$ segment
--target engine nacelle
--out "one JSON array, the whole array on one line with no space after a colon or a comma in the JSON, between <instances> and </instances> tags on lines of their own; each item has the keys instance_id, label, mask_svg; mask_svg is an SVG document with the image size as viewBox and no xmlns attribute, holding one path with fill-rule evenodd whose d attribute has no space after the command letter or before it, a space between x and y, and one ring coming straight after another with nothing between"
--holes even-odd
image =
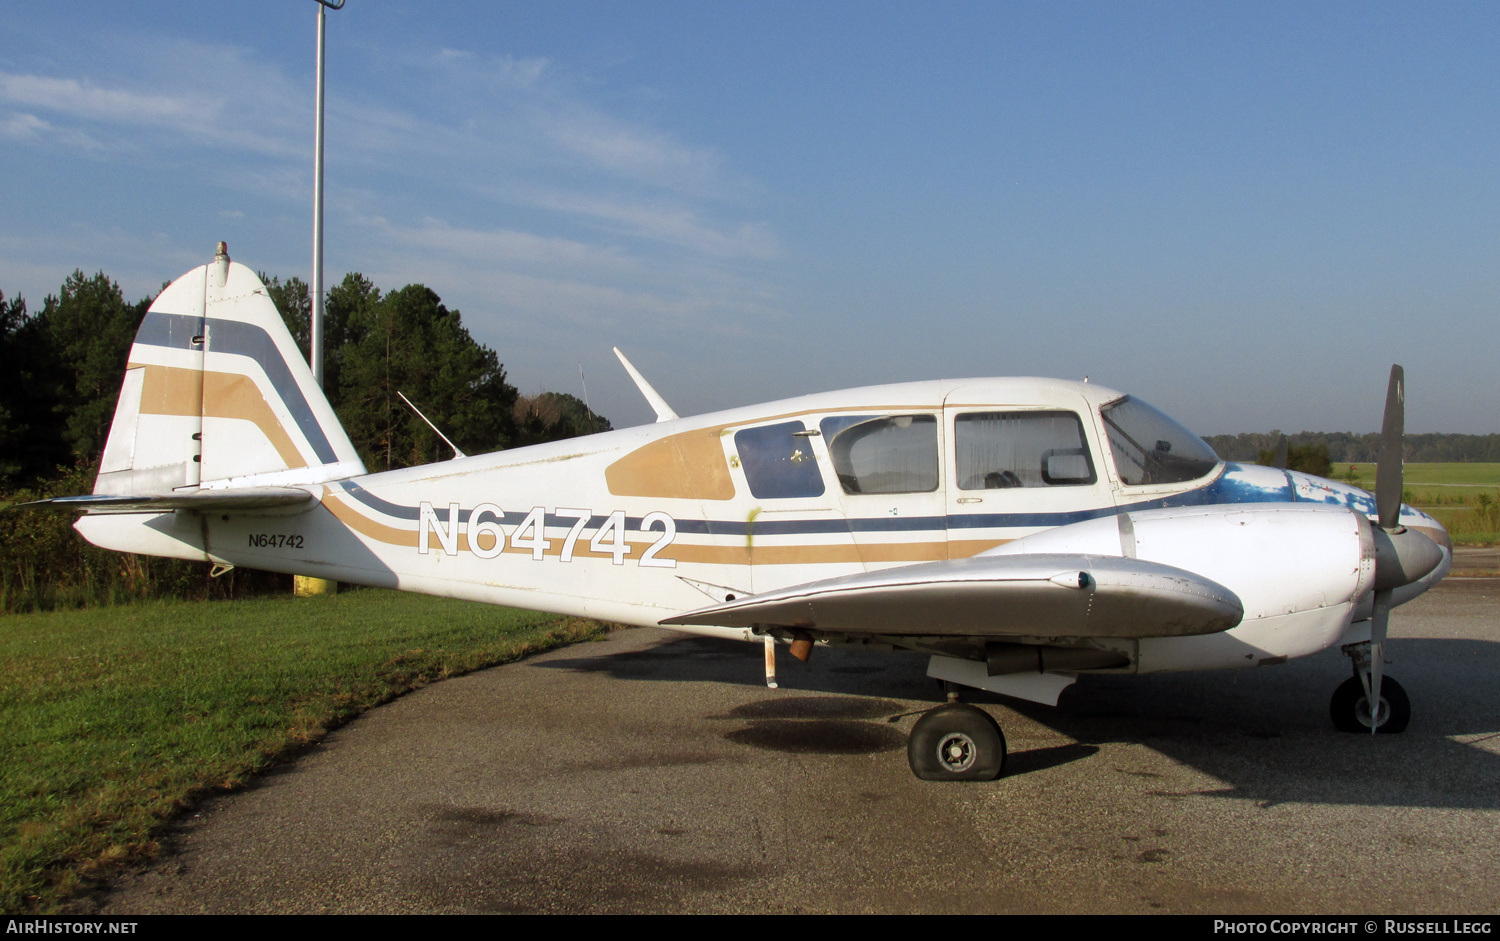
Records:
<instances>
[{"instance_id":1,"label":"engine nacelle","mask_svg":"<svg viewBox=\"0 0 1500 941\"><path fill-rule=\"evenodd\" d=\"M1317 652L1339 641L1357 606L1374 589L1376 550L1369 521L1346 508L1300 504L1246 504L1238 506L1193 507L1130 512L1065 526L1020 539L985 554L1080 553L1138 558L1170 565L1206 577L1232 590L1245 607L1241 624L1224 633L1189 637L1144 638L1137 642L1136 673L1266 665Z\"/></svg>"}]
</instances>

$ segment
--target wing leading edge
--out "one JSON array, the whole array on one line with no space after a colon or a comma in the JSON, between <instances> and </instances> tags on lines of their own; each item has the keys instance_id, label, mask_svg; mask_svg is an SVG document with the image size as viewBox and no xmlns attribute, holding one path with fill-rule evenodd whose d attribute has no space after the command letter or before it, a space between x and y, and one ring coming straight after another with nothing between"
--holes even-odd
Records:
<instances>
[{"instance_id":1,"label":"wing leading edge","mask_svg":"<svg viewBox=\"0 0 1500 941\"><path fill-rule=\"evenodd\" d=\"M819 581L739 599L662 620L661 625L744 627L769 626L859 634L913 634L979 637L1136 638L1213 634L1238 626L1245 611L1239 598L1225 586L1182 569L1140 559L1060 553L978 557L899 567Z\"/></svg>"}]
</instances>

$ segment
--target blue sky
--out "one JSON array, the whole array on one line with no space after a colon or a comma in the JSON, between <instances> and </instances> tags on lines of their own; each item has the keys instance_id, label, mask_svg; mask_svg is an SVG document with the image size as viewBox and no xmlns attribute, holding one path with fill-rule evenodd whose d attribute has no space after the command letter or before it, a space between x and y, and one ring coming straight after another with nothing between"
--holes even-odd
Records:
<instances>
[{"instance_id":1,"label":"blue sky","mask_svg":"<svg viewBox=\"0 0 1500 941\"><path fill-rule=\"evenodd\" d=\"M330 281L358 269L386 289L426 282L500 355L517 387L578 393L581 361L594 407L621 426L652 417L608 349L619 344L682 415L838 387L959 375L1082 375L1149 399L1202 433L1270 430L1377 430L1389 363L1407 367L1409 431L1500 432L1495 356L1500 298L1500 6L1477 3L669 3L423 4L354 0L328 18L327 269ZM134 300L210 257L217 239L256 270L310 278L315 3L311 1L76 3L8 4L0 26L0 287L36 307L75 268L109 273Z\"/></svg>"}]
</instances>

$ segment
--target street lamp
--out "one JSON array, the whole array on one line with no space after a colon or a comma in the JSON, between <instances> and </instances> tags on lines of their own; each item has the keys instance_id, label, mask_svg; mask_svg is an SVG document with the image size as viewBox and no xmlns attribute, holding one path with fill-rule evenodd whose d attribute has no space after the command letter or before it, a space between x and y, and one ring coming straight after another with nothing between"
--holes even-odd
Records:
<instances>
[{"instance_id":1,"label":"street lamp","mask_svg":"<svg viewBox=\"0 0 1500 941\"><path fill-rule=\"evenodd\" d=\"M315 382L321 389L324 381L324 323L323 250L323 168L325 15L327 9L339 10L347 0L315 0L318 4L317 24L314 197L313 230L313 265L311 287L310 339L309 360ZM294 591L298 596L319 595L336 592L338 587L335 581L307 576L294 576Z\"/></svg>"},{"instance_id":2,"label":"street lamp","mask_svg":"<svg viewBox=\"0 0 1500 941\"><path fill-rule=\"evenodd\" d=\"M345 0L315 0L318 4L317 21L314 206L313 265L311 288L311 314L309 359L314 379L321 389L324 379L324 323L323 248L323 174L325 23L327 9L338 10L344 6Z\"/></svg>"}]
</instances>

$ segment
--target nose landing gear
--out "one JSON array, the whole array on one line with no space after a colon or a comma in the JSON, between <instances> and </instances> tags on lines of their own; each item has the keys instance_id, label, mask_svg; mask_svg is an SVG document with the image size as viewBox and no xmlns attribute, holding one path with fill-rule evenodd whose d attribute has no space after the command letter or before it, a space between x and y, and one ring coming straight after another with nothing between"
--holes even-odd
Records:
<instances>
[{"instance_id":1,"label":"nose landing gear","mask_svg":"<svg viewBox=\"0 0 1500 941\"><path fill-rule=\"evenodd\" d=\"M1409 699L1403 687L1391 676L1382 676L1378 708L1371 710L1369 689L1373 664L1369 642L1345 646L1342 651L1351 658L1354 674L1337 688L1330 703L1330 714L1336 728L1342 732L1369 734L1373 729L1376 734L1397 734L1405 731L1410 719L1411 709Z\"/></svg>"}]
</instances>

